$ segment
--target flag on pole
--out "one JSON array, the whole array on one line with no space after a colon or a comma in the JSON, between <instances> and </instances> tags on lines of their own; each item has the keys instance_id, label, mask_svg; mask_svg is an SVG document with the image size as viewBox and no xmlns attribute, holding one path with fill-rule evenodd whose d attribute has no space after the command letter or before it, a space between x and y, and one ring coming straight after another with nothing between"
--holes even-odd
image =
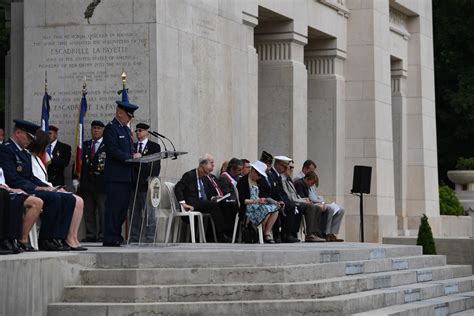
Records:
<instances>
[{"instance_id":1,"label":"flag on pole","mask_svg":"<svg viewBox=\"0 0 474 316\"><path fill-rule=\"evenodd\" d=\"M51 98L52 97L48 94L47 83L47 74L45 71L45 93L43 97L41 113L41 129L46 133L48 133L49 129L49 122L50 106L49 102ZM50 154L46 151L44 151L41 156L41 159L44 165L46 166L50 163L51 159Z\"/></svg>"},{"instance_id":2,"label":"flag on pole","mask_svg":"<svg viewBox=\"0 0 474 316\"><path fill-rule=\"evenodd\" d=\"M86 96L87 92L86 87L86 80L84 77L84 81L82 93L82 97L79 112L79 118L76 133L76 145L75 168L75 174L79 179L81 174L82 166L82 153L84 137L84 120L87 110L87 103Z\"/></svg>"},{"instance_id":3,"label":"flag on pole","mask_svg":"<svg viewBox=\"0 0 474 316\"><path fill-rule=\"evenodd\" d=\"M127 78L126 74L123 69L121 75L123 87L121 91L120 89L118 92L118 94L122 96L122 102L129 102L128 95L128 90L126 87L126 78Z\"/></svg>"}]
</instances>

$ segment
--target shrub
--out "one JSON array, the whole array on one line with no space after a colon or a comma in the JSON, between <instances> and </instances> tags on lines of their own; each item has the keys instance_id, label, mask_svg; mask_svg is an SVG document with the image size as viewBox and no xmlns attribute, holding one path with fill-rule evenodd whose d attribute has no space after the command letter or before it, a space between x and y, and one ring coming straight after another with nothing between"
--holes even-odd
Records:
<instances>
[{"instance_id":1,"label":"shrub","mask_svg":"<svg viewBox=\"0 0 474 316\"><path fill-rule=\"evenodd\" d=\"M446 185L441 185L439 188L439 192L440 214L443 215L456 215L454 216L464 215L464 210L458 198L455 194L453 189Z\"/></svg>"},{"instance_id":2,"label":"shrub","mask_svg":"<svg viewBox=\"0 0 474 316\"><path fill-rule=\"evenodd\" d=\"M435 255L436 253L436 248L431 228L428 221L428 217L424 214L423 214L419 228L418 236L417 241L417 245L422 246L423 248L423 254L428 255L428 254Z\"/></svg>"},{"instance_id":3,"label":"shrub","mask_svg":"<svg viewBox=\"0 0 474 316\"><path fill-rule=\"evenodd\" d=\"M455 168L457 170L474 170L474 158L466 158L460 157L457 162Z\"/></svg>"}]
</instances>

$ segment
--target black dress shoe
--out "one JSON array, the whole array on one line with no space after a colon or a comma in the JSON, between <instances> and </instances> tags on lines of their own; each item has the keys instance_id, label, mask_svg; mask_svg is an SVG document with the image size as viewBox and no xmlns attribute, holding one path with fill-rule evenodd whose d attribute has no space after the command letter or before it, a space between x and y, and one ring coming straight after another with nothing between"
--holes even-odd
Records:
<instances>
[{"instance_id":1,"label":"black dress shoe","mask_svg":"<svg viewBox=\"0 0 474 316\"><path fill-rule=\"evenodd\" d=\"M285 236L287 237L283 239L283 242L286 243L299 243L300 241L299 239L294 237L290 235L291 236Z\"/></svg>"},{"instance_id":2,"label":"black dress shoe","mask_svg":"<svg viewBox=\"0 0 474 316\"><path fill-rule=\"evenodd\" d=\"M18 243L19 247L25 251L26 252L36 252L37 250L33 247L32 246L30 242L29 241L25 243L19 242Z\"/></svg>"},{"instance_id":3,"label":"black dress shoe","mask_svg":"<svg viewBox=\"0 0 474 316\"><path fill-rule=\"evenodd\" d=\"M61 239L61 240L58 239L57 241L59 245L63 248L63 251L70 251L71 249L71 248L67 243L66 241Z\"/></svg>"},{"instance_id":4,"label":"black dress shoe","mask_svg":"<svg viewBox=\"0 0 474 316\"><path fill-rule=\"evenodd\" d=\"M14 254L16 254L24 252L24 251L19 245L15 239L12 239L9 241Z\"/></svg>"},{"instance_id":5,"label":"black dress shoe","mask_svg":"<svg viewBox=\"0 0 474 316\"><path fill-rule=\"evenodd\" d=\"M43 251L65 251L65 250L62 246L58 240L50 239L48 240L39 240L39 249Z\"/></svg>"},{"instance_id":6,"label":"black dress shoe","mask_svg":"<svg viewBox=\"0 0 474 316\"><path fill-rule=\"evenodd\" d=\"M104 247L120 247L122 243L123 242L117 241L104 241L103 244Z\"/></svg>"},{"instance_id":7,"label":"black dress shoe","mask_svg":"<svg viewBox=\"0 0 474 316\"><path fill-rule=\"evenodd\" d=\"M7 240L0 240L0 255L5 255L12 254L14 253L11 247L11 245L9 241Z\"/></svg>"}]
</instances>

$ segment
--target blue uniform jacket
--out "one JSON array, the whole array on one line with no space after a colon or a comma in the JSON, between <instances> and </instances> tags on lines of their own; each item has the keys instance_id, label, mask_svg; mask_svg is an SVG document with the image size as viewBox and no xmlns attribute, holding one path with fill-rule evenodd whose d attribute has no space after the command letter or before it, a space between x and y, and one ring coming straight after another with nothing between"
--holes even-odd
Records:
<instances>
[{"instance_id":1,"label":"blue uniform jacket","mask_svg":"<svg viewBox=\"0 0 474 316\"><path fill-rule=\"evenodd\" d=\"M91 152L92 140L88 140L83 143L82 161L81 180L81 184L80 184L82 192L92 192L103 193L105 192L104 173L106 154L104 141L102 141L97 151L94 155L94 159L91 159Z\"/></svg>"},{"instance_id":2,"label":"blue uniform jacket","mask_svg":"<svg viewBox=\"0 0 474 316\"><path fill-rule=\"evenodd\" d=\"M6 182L10 187L21 189L28 193L33 192L37 186L49 186L34 176L32 171L31 156L29 153L24 150L20 151L16 145L11 139L2 145L0 145L0 167L3 169Z\"/></svg>"},{"instance_id":3,"label":"blue uniform jacket","mask_svg":"<svg viewBox=\"0 0 474 316\"><path fill-rule=\"evenodd\" d=\"M132 182L132 163L124 162L127 160L133 158L133 147L130 130L127 126L122 124L115 118L105 127L103 138L103 141L105 145L106 153L104 176L104 180L107 182Z\"/></svg>"}]
</instances>

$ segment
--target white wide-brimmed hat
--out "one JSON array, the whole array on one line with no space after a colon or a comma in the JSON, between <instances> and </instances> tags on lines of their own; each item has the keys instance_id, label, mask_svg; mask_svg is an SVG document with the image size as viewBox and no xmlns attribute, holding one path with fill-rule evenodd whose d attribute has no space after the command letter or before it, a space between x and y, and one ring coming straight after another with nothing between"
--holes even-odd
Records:
<instances>
[{"instance_id":1,"label":"white wide-brimmed hat","mask_svg":"<svg viewBox=\"0 0 474 316\"><path fill-rule=\"evenodd\" d=\"M258 160L250 164L252 168L253 168L262 176L266 177L266 168L267 168L266 164Z\"/></svg>"}]
</instances>

